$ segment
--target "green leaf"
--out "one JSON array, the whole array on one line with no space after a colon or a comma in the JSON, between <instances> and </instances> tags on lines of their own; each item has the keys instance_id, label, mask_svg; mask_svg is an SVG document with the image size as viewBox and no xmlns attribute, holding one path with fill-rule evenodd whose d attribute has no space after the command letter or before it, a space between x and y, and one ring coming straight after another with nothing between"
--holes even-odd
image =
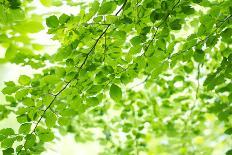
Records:
<instances>
[{"instance_id":1,"label":"green leaf","mask_svg":"<svg viewBox=\"0 0 232 155\"><path fill-rule=\"evenodd\" d=\"M228 128L227 131L226 129L224 133L230 135L232 135L232 128Z\"/></svg>"},{"instance_id":2,"label":"green leaf","mask_svg":"<svg viewBox=\"0 0 232 155\"><path fill-rule=\"evenodd\" d=\"M120 101L122 98L122 91L120 87L114 84L112 84L110 88L110 95L112 99L116 101Z\"/></svg>"},{"instance_id":3,"label":"green leaf","mask_svg":"<svg viewBox=\"0 0 232 155\"><path fill-rule=\"evenodd\" d=\"M100 4L98 1L94 1L93 3L90 3L90 10L89 11L91 15L92 13L92 15L96 13L98 11Z\"/></svg>"},{"instance_id":4,"label":"green leaf","mask_svg":"<svg viewBox=\"0 0 232 155\"><path fill-rule=\"evenodd\" d=\"M10 45L7 49L5 54L5 58L9 60L13 59L15 56L17 52L17 49L14 45L10 44Z\"/></svg>"},{"instance_id":5,"label":"green leaf","mask_svg":"<svg viewBox=\"0 0 232 155\"><path fill-rule=\"evenodd\" d=\"M72 59L67 59L66 62L67 66L74 66L75 64L74 60Z\"/></svg>"},{"instance_id":6,"label":"green leaf","mask_svg":"<svg viewBox=\"0 0 232 155\"><path fill-rule=\"evenodd\" d=\"M50 128L55 126L56 124L56 122L57 118L55 114L51 112L50 112L46 113L46 115L45 122L48 128L49 127Z\"/></svg>"},{"instance_id":7,"label":"green leaf","mask_svg":"<svg viewBox=\"0 0 232 155\"><path fill-rule=\"evenodd\" d=\"M16 92L16 91L20 88L16 86L14 82L10 81L9 82L5 82L6 87L4 89L3 87L2 93L5 94L10 95Z\"/></svg>"},{"instance_id":8,"label":"green leaf","mask_svg":"<svg viewBox=\"0 0 232 155\"><path fill-rule=\"evenodd\" d=\"M13 143L14 143L14 139L12 138L5 138L1 143L1 147L4 148L8 148L12 147Z\"/></svg>"},{"instance_id":9,"label":"green leaf","mask_svg":"<svg viewBox=\"0 0 232 155\"><path fill-rule=\"evenodd\" d=\"M203 62L204 61L204 57L205 55L204 51L200 50L197 49L194 53L194 60L197 62Z\"/></svg>"},{"instance_id":10,"label":"green leaf","mask_svg":"<svg viewBox=\"0 0 232 155\"><path fill-rule=\"evenodd\" d=\"M14 27L15 30L20 32L23 33L36 33L44 29L43 24L42 26L41 22L37 21L26 21L28 22L24 22L19 24Z\"/></svg>"},{"instance_id":11,"label":"green leaf","mask_svg":"<svg viewBox=\"0 0 232 155\"><path fill-rule=\"evenodd\" d=\"M13 155L14 153L14 149L12 148L7 148L9 149L2 150L3 155Z\"/></svg>"},{"instance_id":12,"label":"green leaf","mask_svg":"<svg viewBox=\"0 0 232 155\"><path fill-rule=\"evenodd\" d=\"M232 149L231 149L227 151L226 154L227 155L232 155Z\"/></svg>"},{"instance_id":13,"label":"green leaf","mask_svg":"<svg viewBox=\"0 0 232 155\"><path fill-rule=\"evenodd\" d=\"M109 23L115 23L118 19L118 17L113 15L110 15L106 16L106 22Z\"/></svg>"},{"instance_id":14,"label":"green leaf","mask_svg":"<svg viewBox=\"0 0 232 155\"><path fill-rule=\"evenodd\" d=\"M22 100L25 96L26 98L26 96L28 93L28 89L23 89L18 91L17 91L15 95L15 99L18 100Z\"/></svg>"},{"instance_id":15,"label":"green leaf","mask_svg":"<svg viewBox=\"0 0 232 155\"><path fill-rule=\"evenodd\" d=\"M133 46L137 46L137 45L141 44L142 41L141 40L140 36L137 36L133 37L130 41Z\"/></svg>"},{"instance_id":16,"label":"green leaf","mask_svg":"<svg viewBox=\"0 0 232 155\"><path fill-rule=\"evenodd\" d=\"M158 10L153 10L150 15L150 20L154 23L158 20L162 19L163 15L164 14L159 13Z\"/></svg>"},{"instance_id":17,"label":"green leaf","mask_svg":"<svg viewBox=\"0 0 232 155\"><path fill-rule=\"evenodd\" d=\"M13 129L11 128L4 128L6 129L1 129L0 132L1 135L8 136L16 134L15 133Z\"/></svg>"},{"instance_id":18,"label":"green leaf","mask_svg":"<svg viewBox=\"0 0 232 155\"><path fill-rule=\"evenodd\" d=\"M168 9L168 3L166 1L162 1L161 4L161 8L164 10Z\"/></svg>"},{"instance_id":19,"label":"green leaf","mask_svg":"<svg viewBox=\"0 0 232 155\"><path fill-rule=\"evenodd\" d=\"M64 126L68 125L69 123L70 125L71 120L67 117L60 117L58 121L59 125Z\"/></svg>"},{"instance_id":20,"label":"green leaf","mask_svg":"<svg viewBox=\"0 0 232 155\"><path fill-rule=\"evenodd\" d=\"M23 123L28 122L28 115L24 114L23 114L19 116L17 116L17 120L19 123Z\"/></svg>"},{"instance_id":21,"label":"green leaf","mask_svg":"<svg viewBox=\"0 0 232 155\"><path fill-rule=\"evenodd\" d=\"M99 101L97 97L91 97L87 99L86 102L89 107L93 107L98 105L99 103Z\"/></svg>"},{"instance_id":22,"label":"green leaf","mask_svg":"<svg viewBox=\"0 0 232 155\"><path fill-rule=\"evenodd\" d=\"M173 30L180 30L181 28L181 23L179 22L182 22L178 19L174 20L174 21L170 23L170 28Z\"/></svg>"},{"instance_id":23,"label":"green leaf","mask_svg":"<svg viewBox=\"0 0 232 155\"><path fill-rule=\"evenodd\" d=\"M34 106L35 104L33 100L34 99L32 99L28 97L27 97L23 100L23 104L27 106Z\"/></svg>"},{"instance_id":24,"label":"green leaf","mask_svg":"<svg viewBox=\"0 0 232 155\"><path fill-rule=\"evenodd\" d=\"M42 4L47 7L50 7L52 4L52 0L40 0L41 4Z\"/></svg>"},{"instance_id":25,"label":"green leaf","mask_svg":"<svg viewBox=\"0 0 232 155\"><path fill-rule=\"evenodd\" d=\"M18 9L19 8L21 4L20 0L8 0L9 4L11 9Z\"/></svg>"},{"instance_id":26,"label":"green leaf","mask_svg":"<svg viewBox=\"0 0 232 155\"><path fill-rule=\"evenodd\" d=\"M192 2L197 3L197 4L202 2L202 0L192 0Z\"/></svg>"},{"instance_id":27,"label":"green leaf","mask_svg":"<svg viewBox=\"0 0 232 155\"><path fill-rule=\"evenodd\" d=\"M230 111L221 111L218 115L219 120L223 121L227 121L229 116L230 116Z\"/></svg>"},{"instance_id":28,"label":"green leaf","mask_svg":"<svg viewBox=\"0 0 232 155\"><path fill-rule=\"evenodd\" d=\"M134 44L133 42L134 46L131 47L129 51L130 54L133 54L140 53L142 49L142 46L139 44L135 45L135 42Z\"/></svg>"},{"instance_id":29,"label":"green leaf","mask_svg":"<svg viewBox=\"0 0 232 155\"><path fill-rule=\"evenodd\" d=\"M110 2L104 2L102 3L98 12L99 15L102 15L112 13L116 8L116 4L112 1L108 1Z\"/></svg>"},{"instance_id":30,"label":"green leaf","mask_svg":"<svg viewBox=\"0 0 232 155\"><path fill-rule=\"evenodd\" d=\"M10 95L16 92L19 88L15 86L8 86L6 87L2 90L3 95L4 94Z\"/></svg>"},{"instance_id":31,"label":"green leaf","mask_svg":"<svg viewBox=\"0 0 232 155\"><path fill-rule=\"evenodd\" d=\"M90 89L89 88L87 92L92 95L99 93L102 89L104 87L101 85L92 85Z\"/></svg>"},{"instance_id":32,"label":"green leaf","mask_svg":"<svg viewBox=\"0 0 232 155\"><path fill-rule=\"evenodd\" d=\"M59 22L60 24L64 24L67 23L70 18L71 17L65 14L62 14L59 18Z\"/></svg>"},{"instance_id":33,"label":"green leaf","mask_svg":"<svg viewBox=\"0 0 232 155\"><path fill-rule=\"evenodd\" d=\"M19 133L24 134L28 134L30 132L31 128L31 123L25 123L21 125L19 129Z\"/></svg>"},{"instance_id":34,"label":"green leaf","mask_svg":"<svg viewBox=\"0 0 232 155\"><path fill-rule=\"evenodd\" d=\"M40 81L41 83L50 84L56 84L56 83L60 82L59 76L58 78L56 75L46 75L48 76L44 76Z\"/></svg>"},{"instance_id":35,"label":"green leaf","mask_svg":"<svg viewBox=\"0 0 232 155\"><path fill-rule=\"evenodd\" d=\"M227 43L231 43L232 41L232 36L231 38L232 34L232 28L226 28L221 34L222 38L222 42L223 41Z\"/></svg>"},{"instance_id":36,"label":"green leaf","mask_svg":"<svg viewBox=\"0 0 232 155\"><path fill-rule=\"evenodd\" d=\"M24 147L27 148L32 148L36 142L36 136L33 134L28 134L25 139L26 139L26 141Z\"/></svg>"},{"instance_id":37,"label":"green leaf","mask_svg":"<svg viewBox=\"0 0 232 155\"><path fill-rule=\"evenodd\" d=\"M215 46L218 40L218 37L216 36L210 36L207 41L206 44L208 47L212 47Z\"/></svg>"},{"instance_id":38,"label":"green leaf","mask_svg":"<svg viewBox=\"0 0 232 155\"><path fill-rule=\"evenodd\" d=\"M58 18L54 15L53 16L49 16L51 17L46 18L46 25L50 28L57 28L59 26L59 22Z\"/></svg>"},{"instance_id":39,"label":"green leaf","mask_svg":"<svg viewBox=\"0 0 232 155\"><path fill-rule=\"evenodd\" d=\"M21 75L19 78L18 82L22 85L29 85L30 83L31 78L29 76L25 75Z\"/></svg>"},{"instance_id":40,"label":"green leaf","mask_svg":"<svg viewBox=\"0 0 232 155\"><path fill-rule=\"evenodd\" d=\"M187 15L193 14L195 10L190 6L184 6L181 8L183 13Z\"/></svg>"},{"instance_id":41,"label":"green leaf","mask_svg":"<svg viewBox=\"0 0 232 155\"><path fill-rule=\"evenodd\" d=\"M44 105L45 104L47 107L49 105L54 98L53 96L49 95L48 95L44 97L42 101Z\"/></svg>"},{"instance_id":42,"label":"green leaf","mask_svg":"<svg viewBox=\"0 0 232 155\"><path fill-rule=\"evenodd\" d=\"M53 140L54 138L54 134L51 132L47 132L43 133L40 133L39 135L39 139L44 142L48 142Z\"/></svg>"}]
</instances>

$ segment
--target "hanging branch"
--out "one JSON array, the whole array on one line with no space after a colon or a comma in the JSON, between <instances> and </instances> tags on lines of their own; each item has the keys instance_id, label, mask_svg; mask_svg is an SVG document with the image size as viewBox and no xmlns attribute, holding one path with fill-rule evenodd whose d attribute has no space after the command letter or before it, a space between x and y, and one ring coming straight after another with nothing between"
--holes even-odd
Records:
<instances>
[{"instance_id":1,"label":"hanging branch","mask_svg":"<svg viewBox=\"0 0 232 155\"><path fill-rule=\"evenodd\" d=\"M88 58L89 58L90 55L94 50L100 40L105 34L112 24L109 24L101 34L96 40L95 42L88 53L87 54L80 66L78 71L75 77L66 83L64 87L56 94L55 94L53 99L52 100L43 112L36 124L35 126L30 134L36 133L35 132L39 124L44 117L46 113L50 108L53 104L59 95L69 86L71 82L75 80L83 67L86 63ZM117 12L115 15L116 16L122 11L125 6L127 2L127 0L125 0L122 6ZM18 154L23 150L21 149L25 148L25 142L24 145L19 151L17 154Z\"/></svg>"}]
</instances>

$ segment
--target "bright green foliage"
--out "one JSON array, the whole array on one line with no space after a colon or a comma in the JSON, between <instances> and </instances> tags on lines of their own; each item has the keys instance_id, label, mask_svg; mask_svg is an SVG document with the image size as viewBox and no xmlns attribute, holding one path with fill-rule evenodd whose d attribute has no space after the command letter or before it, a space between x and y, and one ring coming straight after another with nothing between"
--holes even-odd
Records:
<instances>
[{"instance_id":1,"label":"bright green foliage","mask_svg":"<svg viewBox=\"0 0 232 155\"><path fill-rule=\"evenodd\" d=\"M47 18L46 21L47 26L51 28L57 28L59 25L59 21L57 17L55 16L51 16Z\"/></svg>"},{"instance_id":2,"label":"bright green foliage","mask_svg":"<svg viewBox=\"0 0 232 155\"><path fill-rule=\"evenodd\" d=\"M48 7L52 5L52 0L40 0L40 1L43 5Z\"/></svg>"},{"instance_id":3,"label":"bright green foliage","mask_svg":"<svg viewBox=\"0 0 232 155\"><path fill-rule=\"evenodd\" d=\"M47 112L45 118L45 122L47 126L47 127L51 128L49 127L54 127L56 123L57 118L55 114L51 112Z\"/></svg>"},{"instance_id":4,"label":"bright green foliage","mask_svg":"<svg viewBox=\"0 0 232 155\"><path fill-rule=\"evenodd\" d=\"M103 2L100 7L99 10L98 14L101 15L108 14L112 13L115 9L117 5L112 1L108 1L110 2Z\"/></svg>"},{"instance_id":5,"label":"bright green foliage","mask_svg":"<svg viewBox=\"0 0 232 155\"><path fill-rule=\"evenodd\" d=\"M31 123L25 123L21 125L19 129L19 133L24 134L28 134L30 132L31 128Z\"/></svg>"},{"instance_id":6,"label":"bright green foliage","mask_svg":"<svg viewBox=\"0 0 232 155\"><path fill-rule=\"evenodd\" d=\"M173 30L180 30L181 28L181 26L180 19L176 19L170 23L170 28Z\"/></svg>"},{"instance_id":7,"label":"bright green foliage","mask_svg":"<svg viewBox=\"0 0 232 155\"><path fill-rule=\"evenodd\" d=\"M26 15L30 13L29 5L31 1L23 0L0 0L0 25L1 29L0 36L0 46L6 48L5 54L5 58L0 58L0 63L10 62L22 65L29 65L34 68L39 68L44 66L44 62L43 62L46 58L46 56L37 54L33 51L42 50L35 47L38 47L42 45L35 43L34 44L28 34L36 33L44 29L42 22L42 18L37 15L33 14L30 16ZM20 44L23 45L24 46L20 46Z\"/></svg>"},{"instance_id":8,"label":"bright green foliage","mask_svg":"<svg viewBox=\"0 0 232 155\"><path fill-rule=\"evenodd\" d=\"M4 128L6 129L2 129L1 128L0 133L2 137L11 135L15 134L13 129L9 128ZM2 141L4 138L1 138Z\"/></svg>"},{"instance_id":9,"label":"bright green foliage","mask_svg":"<svg viewBox=\"0 0 232 155\"><path fill-rule=\"evenodd\" d=\"M167 154L178 155L201 154L208 155L215 154L215 147L223 146L222 154L230 155L232 151L230 149L232 130L232 51L231 47L232 39L232 5L231 0L122 0L108 0L80 3L68 0L39 0L46 7L67 5L80 6L80 12L75 15L69 15L62 11L58 14L47 17L44 21L52 38L60 42L61 46L54 54L35 54L41 45L33 44L28 34L38 32L43 29L41 18L30 16L26 11L30 3L26 1L0 0L0 44L6 49L4 61L22 65L29 65L33 68L42 70L30 76L22 75L15 81L6 82L2 92L9 104L0 106L0 119L7 118L10 113L14 113L20 126L17 132L8 127L0 130L0 138L3 154L40 154L45 151L45 143L51 142L56 138L55 131L59 131L62 135L70 133L75 136L75 140L82 143L95 140L102 146L101 155L112 155ZM98 128L101 134L97 135L92 131ZM13 34L7 34L11 28Z\"/></svg>"},{"instance_id":10,"label":"bright green foliage","mask_svg":"<svg viewBox=\"0 0 232 155\"><path fill-rule=\"evenodd\" d=\"M122 91L120 87L114 84L112 86L111 84L110 91L110 95L112 99L116 101L120 101L122 98Z\"/></svg>"},{"instance_id":11,"label":"bright green foliage","mask_svg":"<svg viewBox=\"0 0 232 155\"><path fill-rule=\"evenodd\" d=\"M21 75L19 78L19 82L18 80L19 84L24 85L29 85L30 83L30 77L29 77L25 75Z\"/></svg>"}]
</instances>

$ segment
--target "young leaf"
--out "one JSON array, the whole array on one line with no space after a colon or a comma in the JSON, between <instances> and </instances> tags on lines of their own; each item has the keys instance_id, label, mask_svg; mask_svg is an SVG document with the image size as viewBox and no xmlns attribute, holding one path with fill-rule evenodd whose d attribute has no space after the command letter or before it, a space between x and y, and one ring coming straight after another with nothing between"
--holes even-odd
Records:
<instances>
[{"instance_id":1,"label":"young leaf","mask_svg":"<svg viewBox=\"0 0 232 155\"><path fill-rule=\"evenodd\" d=\"M158 20L160 20L162 18L163 14L159 13L158 10L153 10L150 15L150 20L154 23Z\"/></svg>"},{"instance_id":2,"label":"young leaf","mask_svg":"<svg viewBox=\"0 0 232 155\"><path fill-rule=\"evenodd\" d=\"M8 138L4 139L1 143L1 147L4 148L8 148L12 147L13 143L14 143L14 139L12 138Z\"/></svg>"},{"instance_id":3,"label":"young leaf","mask_svg":"<svg viewBox=\"0 0 232 155\"><path fill-rule=\"evenodd\" d=\"M44 142L48 142L53 140L54 138L54 134L51 132L47 132L43 133L40 133L39 135L39 139Z\"/></svg>"},{"instance_id":4,"label":"young leaf","mask_svg":"<svg viewBox=\"0 0 232 155\"><path fill-rule=\"evenodd\" d=\"M174 20L174 21L170 23L170 26L172 30L180 30L181 28L180 20L178 19Z\"/></svg>"},{"instance_id":5,"label":"young leaf","mask_svg":"<svg viewBox=\"0 0 232 155\"><path fill-rule=\"evenodd\" d=\"M54 15L49 17L46 19L46 25L50 28L57 28L59 26L59 22L58 18Z\"/></svg>"},{"instance_id":6,"label":"young leaf","mask_svg":"<svg viewBox=\"0 0 232 155\"><path fill-rule=\"evenodd\" d=\"M31 128L31 123L25 123L21 125L19 129L19 133L24 134L28 134L30 132Z\"/></svg>"},{"instance_id":7,"label":"young leaf","mask_svg":"<svg viewBox=\"0 0 232 155\"><path fill-rule=\"evenodd\" d=\"M34 106L35 104L33 100L34 99L32 99L28 97L27 97L23 100L23 104L27 106Z\"/></svg>"},{"instance_id":8,"label":"young leaf","mask_svg":"<svg viewBox=\"0 0 232 155\"><path fill-rule=\"evenodd\" d=\"M40 1L44 6L49 7L52 5L52 0L40 0Z\"/></svg>"},{"instance_id":9,"label":"young leaf","mask_svg":"<svg viewBox=\"0 0 232 155\"><path fill-rule=\"evenodd\" d=\"M204 60L204 58L205 54L203 50L199 50L197 49L194 53L194 60L197 62L203 62Z\"/></svg>"},{"instance_id":10,"label":"young leaf","mask_svg":"<svg viewBox=\"0 0 232 155\"><path fill-rule=\"evenodd\" d=\"M50 128L55 126L57 118L55 114L51 112L50 112L46 114L46 118L45 122L48 127Z\"/></svg>"},{"instance_id":11,"label":"young leaf","mask_svg":"<svg viewBox=\"0 0 232 155\"><path fill-rule=\"evenodd\" d=\"M70 18L71 17L65 14L62 14L59 18L59 22L60 24L64 24L67 23L67 22Z\"/></svg>"},{"instance_id":12,"label":"young leaf","mask_svg":"<svg viewBox=\"0 0 232 155\"><path fill-rule=\"evenodd\" d=\"M111 1L107 2L104 2L102 3L98 13L100 15L108 14L113 12L116 8L116 6L115 2Z\"/></svg>"},{"instance_id":13,"label":"young leaf","mask_svg":"<svg viewBox=\"0 0 232 155\"><path fill-rule=\"evenodd\" d=\"M1 135L8 136L16 134L15 133L13 129L11 128L4 128L6 129L1 129L0 132Z\"/></svg>"},{"instance_id":14,"label":"young leaf","mask_svg":"<svg viewBox=\"0 0 232 155\"><path fill-rule=\"evenodd\" d=\"M26 139L26 141L24 147L27 148L32 148L36 142L36 136L33 134L28 134L25 139Z\"/></svg>"},{"instance_id":15,"label":"young leaf","mask_svg":"<svg viewBox=\"0 0 232 155\"><path fill-rule=\"evenodd\" d=\"M13 59L15 57L17 50L17 49L14 45L10 44L10 45L7 49L5 54L5 58L9 60Z\"/></svg>"},{"instance_id":16,"label":"young leaf","mask_svg":"<svg viewBox=\"0 0 232 155\"><path fill-rule=\"evenodd\" d=\"M112 99L116 101L120 101L122 98L122 91L120 87L114 84L112 84L110 88L110 95Z\"/></svg>"},{"instance_id":17,"label":"young leaf","mask_svg":"<svg viewBox=\"0 0 232 155\"><path fill-rule=\"evenodd\" d=\"M30 77L26 75L21 75L19 78L18 82L22 85L29 85L30 83Z\"/></svg>"},{"instance_id":18,"label":"young leaf","mask_svg":"<svg viewBox=\"0 0 232 155\"><path fill-rule=\"evenodd\" d=\"M2 151L3 155L13 155L14 153L14 149L12 148L8 148Z\"/></svg>"}]
</instances>

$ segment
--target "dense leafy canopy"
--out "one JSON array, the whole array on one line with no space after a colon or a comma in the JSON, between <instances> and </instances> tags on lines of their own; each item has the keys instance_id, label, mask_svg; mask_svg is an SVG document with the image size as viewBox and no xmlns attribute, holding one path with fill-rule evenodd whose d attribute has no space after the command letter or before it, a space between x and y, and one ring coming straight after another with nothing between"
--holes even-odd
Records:
<instances>
[{"instance_id":1,"label":"dense leafy canopy","mask_svg":"<svg viewBox=\"0 0 232 155\"><path fill-rule=\"evenodd\" d=\"M78 15L67 15L61 11L61 15L52 15L46 19L48 34L52 35L54 40L58 40L62 46L53 54L47 54L37 53L44 47L39 44L34 44L28 34L36 33L44 29L40 16L30 13L30 1L22 0L0 0L0 45L6 49L5 56L1 61L15 63L21 65L28 65L36 69L41 69L41 72L33 75L21 75L18 80L5 82L5 87L2 91L6 98L8 105L0 105L0 119L7 118L10 113L14 113L20 125L18 132L6 127L0 130L1 147L4 155L17 154L39 154L46 150L44 143L53 141L56 137L54 131L58 130L62 134L73 133L77 142L82 142L98 140L104 149L101 154L109 155L121 154L119 155L139 154L143 152L150 154L174 154L178 155L201 154L212 154L214 148L207 143L217 141L220 136L227 135L224 145L229 145L232 132L232 54L231 46L232 40L232 0L111 0L95 1L91 3L75 3L70 0L65 2L70 5L81 7ZM46 7L62 5L65 1L53 0L39 0ZM96 136L93 129L100 129L102 134ZM223 150L228 155L232 155L232 150Z\"/></svg>"}]
</instances>

